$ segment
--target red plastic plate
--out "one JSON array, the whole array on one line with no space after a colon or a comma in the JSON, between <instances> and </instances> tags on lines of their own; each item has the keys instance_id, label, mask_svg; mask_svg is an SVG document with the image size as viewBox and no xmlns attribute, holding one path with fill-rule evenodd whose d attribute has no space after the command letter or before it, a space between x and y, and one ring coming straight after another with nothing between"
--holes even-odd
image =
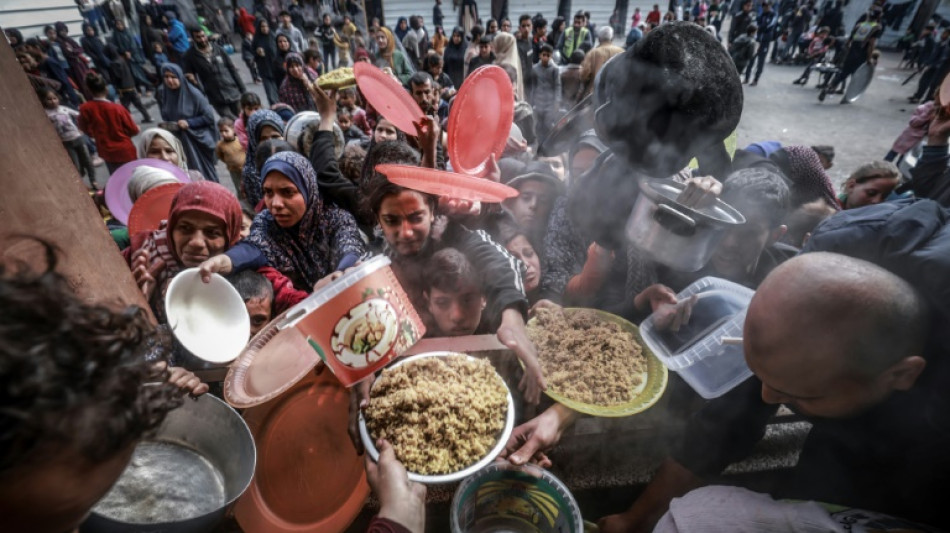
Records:
<instances>
[{"instance_id":1,"label":"red plastic plate","mask_svg":"<svg viewBox=\"0 0 950 533\"><path fill-rule=\"evenodd\" d=\"M174 175L181 183L190 183L191 180L186 171L177 166L162 160L147 158L132 161L121 166L110 176L105 189L105 198L106 204L113 217L124 224L128 224L130 213L133 203L128 192L128 184L135 169L140 166L148 166L168 171Z\"/></svg>"},{"instance_id":2,"label":"red plastic plate","mask_svg":"<svg viewBox=\"0 0 950 533\"><path fill-rule=\"evenodd\" d=\"M173 199L184 185L183 183L170 183L150 189L135 202L129 214L128 221L129 234L134 235L140 232L157 230L162 220L167 220Z\"/></svg>"},{"instance_id":3,"label":"red plastic plate","mask_svg":"<svg viewBox=\"0 0 950 533\"><path fill-rule=\"evenodd\" d=\"M363 95L377 112L391 122L399 129L408 135L415 136L416 132L414 124L425 116L421 109L404 87L391 77L378 68L368 63L358 62L354 67L354 73L359 88Z\"/></svg>"},{"instance_id":4,"label":"red plastic plate","mask_svg":"<svg viewBox=\"0 0 950 533\"><path fill-rule=\"evenodd\" d=\"M370 491L365 475L363 460L356 452L348 436L349 391L321 364L316 368L323 371L318 374L311 370L304 379L279 396L264 404L245 410L244 417L253 435L257 448L257 465L252 484L236 504L235 517L245 533L319 533L345 530L360 512Z\"/></svg>"},{"instance_id":5,"label":"red plastic plate","mask_svg":"<svg viewBox=\"0 0 950 533\"><path fill-rule=\"evenodd\" d=\"M489 202L501 202L506 199L517 196L519 192L515 189L508 186L485 179L455 173L408 165L388 164L376 165L376 170L385 175L393 183L400 186L435 195L472 201Z\"/></svg>"},{"instance_id":6,"label":"red plastic plate","mask_svg":"<svg viewBox=\"0 0 950 533\"><path fill-rule=\"evenodd\" d=\"M464 174L477 176L483 173L490 156L494 153L496 160L500 158L509 136L514 115L514 95L512 85L506 72L501 67L491 65L482 67L474 71L462 84L452 106L447 126L448 140L447 150L453 169Z\"/></svg>"}]
</instances>

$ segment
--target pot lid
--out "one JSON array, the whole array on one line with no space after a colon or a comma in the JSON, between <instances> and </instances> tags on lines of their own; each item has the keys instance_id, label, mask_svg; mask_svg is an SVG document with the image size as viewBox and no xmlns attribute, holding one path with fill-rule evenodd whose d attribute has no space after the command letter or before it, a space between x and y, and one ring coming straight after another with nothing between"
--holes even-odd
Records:
<instances>
[{"instance_id":1,"label":"pot lid","mask_svg":"<svg viewBox=\"0 0 950 533\"><path fill-rule=\"evenodd\" d=\"M243 531L250 533L314 533L345 530L360 512L370 492L362 459L356 452L348 436L349 391L321 364L285 392L271 401L245 411L244 416L254 437L258 454L257 468L251 485L235 506L235 516Z\"/></svg>"},{"instance_id":2,"label":"pot lid","mask_svg":"<svg viewBox=\"0 0 950 533\"><path fill-rule=\"evenodd\" d=\"M685 190L685 185L672 179L640 179L640 192L656 203L673 206L678 210L707 223L730 225L739 225L745 223L745 217L737 210L718 198L710 205L696 208L683 205L677 201L678 196Z\"/></svg>"},{"instance_id":3,"label":"pot lid","mask_svg":"<svg viewBox=\"0 0 950 533\"><path fill-rule=\"evenodd\" d=\"M514 111L514 98L512 85L505 70L493 65L478 68L465 79L454 99L447 126L448 142L447 152L453 168L462 174L478 176L484 173L490 156L500 159L504 150L513 123Z\"/></svg>"}]
</instances>

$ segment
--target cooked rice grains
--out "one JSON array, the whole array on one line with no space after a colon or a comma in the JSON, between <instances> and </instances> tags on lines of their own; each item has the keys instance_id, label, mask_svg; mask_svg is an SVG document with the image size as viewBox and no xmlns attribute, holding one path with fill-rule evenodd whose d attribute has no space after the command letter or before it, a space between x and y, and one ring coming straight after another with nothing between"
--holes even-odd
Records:
<instances>
[{"instance_id":1,"label":"cooked rice grains","mask_svg":"<svg viewBox=\"0 0 950 533\"><path fill-rule=\"evenodd\" d=\"M438 475L457 472L484 458L495 445L506 421L508 404L506 387L489 362L483 359L471 360L462 354L452 356L422 358L385 371L373 387L369 405L365 411L367 425L372 439L385 438L393 445L396 456L410 472L426 475Z\"/></svg>"},{"instance_id":2,"label":"cooked rice grains","mask_svg":"<svg viewBox=\"0 0 950 533\"><path fill-rule=\"evenodd\" d=\"M529 327L529 336L537 348L539 361L549 389L573 400L594 405L609 406L630 402L646 378L646 360L641 347L635 340L631 332L623 330L619 325L605 320L590 310L570 311L566 312L560 309L540 309L537 314L537 323Z\"/></svg>"}]
</instances>

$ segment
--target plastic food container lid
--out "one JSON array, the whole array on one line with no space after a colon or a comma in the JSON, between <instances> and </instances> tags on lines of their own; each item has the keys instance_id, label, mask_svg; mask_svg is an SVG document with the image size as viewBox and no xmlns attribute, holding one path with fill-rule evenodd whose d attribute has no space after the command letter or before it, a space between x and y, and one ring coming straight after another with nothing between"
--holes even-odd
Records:
<instances>
[{"instance_id":1,"label":"plastic food container lid","mask_svg":"<svg viewBox=\"0 0 950 533\"><path fill-rule=\"evenodd\" d=\"M274 319L269 325L255 336L232 365L225 380L225 397L232 406L240 408L249 407L263 403L285 392L306 375L320 360L318 353L310 345L304 335L293 327L311 311L323 305L366 276L390 264L390 260L384 256L377 256L348 271L335 281L312 294Z\"/></svg>"},{"instance_id":2,"label":"plastic food container lid","mask_svg":"<svg viewBox=\"0 0 950 533\"><path fill-rule=\"evenodd\" d=\"M718 397L743 381L752 374L745 363L742 345L722 344L721 337L741 337L746 310L754 292L746 287L720 278L705 277L690 285L676 296L681 301L697 296L689 322L676 332L656 330L653 314L641 324L640 329L644 341L656 355L669 369L677 372L704 398Z\"/></svg>"}]
</instances>

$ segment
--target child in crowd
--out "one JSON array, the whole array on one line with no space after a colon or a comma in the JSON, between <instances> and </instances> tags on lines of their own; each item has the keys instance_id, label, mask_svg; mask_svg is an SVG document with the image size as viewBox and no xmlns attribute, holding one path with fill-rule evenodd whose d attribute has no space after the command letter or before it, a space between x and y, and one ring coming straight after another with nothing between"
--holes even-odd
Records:
<instances>
[{"instance_id":1,"label":"child in crowd","mask_svg":"<svg viewBox=\"0 0 950 533\"><path fill-rule=\"evenodd\" d=\"M241 145L236 135L234 128L234 121L227 117L222 117L217 124L220 135L220 139L217 144L215 152L217 157L226 164L239 198L243 198L241 191L242 173L245 163L246 151Z\"/></svg>"},{"instance_id":2,"label":"child in crowd","mask_svg":"<svg viewBox=\"0 0 950 533\"><path fill-rule=\"evenodd\" d=\"M353 124L352 117L349 111L341 108L337 112L337 122L343 132L344 138L347 144L354 141L361 142L368 140L369 137L363 133L360 129Z\"/></svg>"},{"instance_id":3,"label":"child in crowd","mask_svg":"<svg viewBox=\"0 0 950 533\"><path fill-rule=\"evenodd\" d=\"M254 210L244 202L241 203L242 215L242 221L240 234L242 239L246 238L250 235L250 231L255 215Z\"/></svg>"},{"instance_id":4,"label":"child in crowd","mask_svg":"<svg viewBox=\"0 0 950 533\"><path fill-rule=\"evenodd\" d=\"M468 62L466 70L466 77L481 66L494 64L496 57L492 50L492 37L486 35L481 37L478 43L478 54Z\"/></svg>"},{"instance_id":5,"label":"child in crowd","mask_svg":"<svg viewBox=\"0 0 950 533\"><path fill-rule=\"evenodd\" d=\"M252 77L253 83L261 83L261 78L257 68L253 43L253 39L254 35L251 33L245 33L242 40L241 47L241 52L242 58L246 65Z\"/></svg>"},{"instance_id":6,"label":"child in crowd","mask_svg":"<svg viewBox=\"0 0 950 533\"><path fill-rule=\"evenodd\" d=\"M270 281L262 274L254 270L245 270L227 278L240 295L245 304L250 320L250 339L270 323L273 313L274 288Z\"/></svg>"},{"instance_id":7,"label":"child in crowd","mask_svg":"<svg viewBox=\"0 0 950 533\"><path fill-rule=\"evenodd\" d=\"M306 66L315 72L318 76L326 73L325 65L323 64L321 52L314 48L309 48L303 52L304 61Z\"/></svg>"},{"instance_id":8,"label":"child in crowd","mask_svg":"<svg viewBox=\"0 0 950 533\"><path fill-rule=\"evenodd\" d=\"M373 129L370 124L365 111L357 103L357 92L355 87L349 87L338 90L338 109L349 111L353 124L367 136L371 135Z\"/></svg>"},{"instance_id":9,"label":"child in crowd","mask_svg":"<svg viewBox=\"0 0 950 533\"><path fill-rule=\"evenodd\" d=\"M242 94L240 101L241 113L234 124L234 130L242 147L246 152L248 144L248 136L246 126L252 114L262 108L260 97L256 94L252 92L247 92Z\"/></svg>"},{"instance_id":10,"label":"child in crowd","mask_svg":"<svg viewBox=\"0 0 950 533\"><path fill-rule=\"evenodd\" d=\"M748 26L745 34L738 37L730 46L729 53L739 73L743 73L755 56L756 50L756 42L755 38L757 31L757 27L753 24Z\"/></svg>"},{"instance_id":11,"label":"child in crowd","mask_svg":"<svg viewBox=\"0 0 950 533\"><path fill-rule=\"evenodd\" d=\"M89 186L93 191L97 190L95 179L95 168L86 145L86 137L75 124L74 119L79 116L78 112L65 106L60 105L59 97L55 91L48 87L44 87L37 90L37 94L44 108L49 119L53 124L62 141L63 145L80 175L85 175L89 181Z\"/></svg>"},{"instance_id":12,"label":"child in crowd","mask_svg":"<svg viewBox=\"0 0 950 533\"><path fill-rule=\"evenodd\" d=\"M481 288L480 275L463 253L453 248L443 248L433 254L424 267L423 276L423 294L431 324L427 324L427 330L431 336L453 336L472 335L477 331L482 321L482 314L487 302Z\"/></svg>"},{"instance_id":13,"label":"child in crowd","mask_svg":"<svg viewBox=\"0 0 950 533\"><path fill-rule=\"evenodd\" d=\"M431 53L425 57L424 63L425 71L431 75L434 81L440 88L440 97L447 103L457 92L451 79L444 71L444 64L442 55Z\"/></svg>"},{"instance_id":14,"label":"child in crowd","mask_svg":"<svg viewBox=\"0 0 950 533\"><path fill-rule=\"evenodd\" d=\"M533 66L534 82L530 96L530 100L534 108L537 138L544 139L556 120L560 115L561 79L559 69L552 61L553 47L545 43L540 49L540 61Z\"/></svg>"},{"instance_id":15,"label":"child in crowd","mask_svg":"<svg viewBox=\"0 0 950 533\"><path fill-rule=\"evenodd\" d=\"M152 46L153 47L151 60L157 72L161 72L161 65L169 62L169 59L166 53L165 54L163 43L159 42L154 42Z\"/></svg>"},{"instance_id":16,"label":"child in crowd","mask_svg":"<svg viewBox=\"0 0 950 533\"><path fill-rule=\"evenodd\" d=\"M128 110L130 110L130 104L135 106L142 116L142 123L151 123L153 121L147 109L143 104L140 98L136 85L136 81L129 61L123 54L119 54L116 48L111 45L106 45L105 49L105 53L110 62L110 72L112 83L119 96L120 103Z\"/></svg>"},{"instance_id":17,"label":"child in crowd","mask_svg":"<svg viewBox=\"0 0 950 533\"><path fill-rule=\"evenodd\" d=\"M107 99L108 94L107 85L101 76L93 72L87 75L86 80L87 86L94 97L92 101L85 102L80 106L78 124L80 129L95 140L100 157L105 161L110 174L122 165L138 158L136 148L131 138L139 133L139 129L128 110L121 105L111 102Z\"/></svg>"}]
</instances>

